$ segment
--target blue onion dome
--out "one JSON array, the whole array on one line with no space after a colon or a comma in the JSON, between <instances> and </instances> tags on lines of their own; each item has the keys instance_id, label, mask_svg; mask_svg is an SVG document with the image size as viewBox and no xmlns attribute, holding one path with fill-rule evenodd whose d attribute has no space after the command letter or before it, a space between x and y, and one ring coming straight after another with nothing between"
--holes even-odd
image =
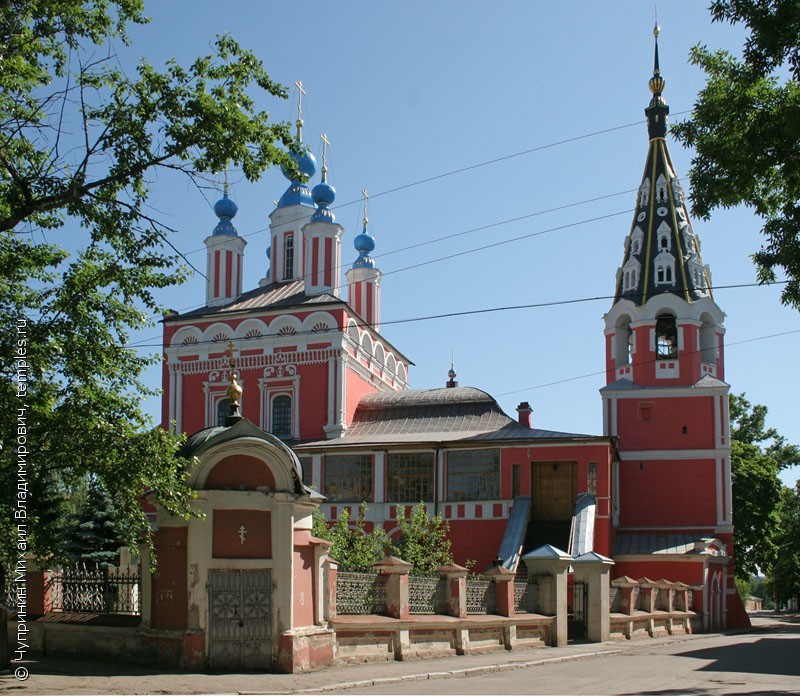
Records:
<instances>
[{"instance_id":1,"label":"blue onion dome","mask_svg":"<svg viewBox=\"0 0 800 696\"><path fill-rule=\"evenodd\" d=\"M289 154L295 162L300 173L304 175L308 179L314 176L317 170L316 160L313 154L309 151L304 151L299 154L291 153ZM286 169L282 167L282 173L288 180L295 181L289 174Z\"/></svg>"},{"instance_id":2,"label":"blue onion dome","mask_svg":"<svg viewBox=\"0 0 800 696\"><path fill-rule=\"evenodd\" d=\"M228 197L227 193L224 193L222 198L216 202L213 208L214 212L220 220L213 230L214 235L222 234L234 236L237 235L237 231L231 221L238 211L238 207L236 203Z\"/></svg>"},{"instance_id":3,"label":"blue onion dome","mask_svg":"<svg viewBox=\"0 0 800 696\"><path fill-rule=\"evenodd\" d=\"M292 180L285 168L281 168L284 176L291 181L290 185L278 201L277 208L299 205L314 207L314 202L306 182L302 180ZM310 152L305 151L299 154L293 154L291 155L297 164L299 170L306 178L306 180L311 178L316 172L316 159Z\"/></svg>"},{"instance_id":4,"label":"blue onion dome","mask_svg":"<svg viewBox=\"0 0 800 696\"><path fill-rule=\"evenodd\" d=\"M311 222L326 222L335 223L335 217L329 206L334 202L336 193L334 187L325 181L314 187L311 193L313 201L317 204L318 208L312 217Z\"/></svg>"},{"instance_id":5,"label":"blue onion dome","mask_svg":"<svg viewBox=\"0 0 800 696\"><path fill-rule=\"evenodd\" d=\"M314 187L312 191L312 198L317 205L330 205L334 202L336 193L333 186L326 182L322 182Z\"/></svg>"},{"instance_id":6,"label":"blue onion dome","mask_svg":"<svg viewBox=\"0 0 800 696\"><path fill-rule=\"evenodd\" d=\"M367 230L365 224L362 233L356 236L354 240L354 246L359 255L353 265L353 268L364 267L374 267L374 260L368 255L375 249L375 239L371 236Z\"/></svg>"}]
</instances>

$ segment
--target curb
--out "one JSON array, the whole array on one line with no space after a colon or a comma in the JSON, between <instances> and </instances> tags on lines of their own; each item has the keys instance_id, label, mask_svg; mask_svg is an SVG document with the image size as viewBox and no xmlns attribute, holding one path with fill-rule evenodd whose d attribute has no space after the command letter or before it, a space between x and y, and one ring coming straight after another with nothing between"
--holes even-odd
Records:
<instances>
[{"instance_id":1,"label":"curb","mask_svg":"<svg viewBox=\"0 0 800 696\"><path fill-rule=\"evenodd\" d=\"M340 690L364 688L407 682L452 678L468 678L496 672L502 672L533 667L543 665L554 664L606 655L618 654L624 651L617 649L610 649L542 659L488 665L449 671L423 672L416 674L371 679L356 681L334 683L319 687L293 689L290 693L304 694L321 693ZM247 696L253 692L240 692L242 696ZM268 694L287 693L285 692L260 692Z\"/></svg>"}]
</instances>

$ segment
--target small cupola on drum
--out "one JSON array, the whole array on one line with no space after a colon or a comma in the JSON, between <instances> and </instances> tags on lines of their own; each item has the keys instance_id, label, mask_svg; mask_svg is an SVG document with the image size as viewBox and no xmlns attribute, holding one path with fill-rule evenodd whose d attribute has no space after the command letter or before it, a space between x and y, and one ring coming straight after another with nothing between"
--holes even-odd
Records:
<instances>
[{"instance_id":1,"label":"small cupola on drum","mask_svg":"<svg viewBox=\"0 0 800 696\"><path fill-rule=\"evenodd\" d=\"M375 249L375 240L369 232L367 210L368 192L364 189L364 209L363 228L361 233L355 237L354 246L358 253L358 257L346 274L348 286L348 302L364 321L378 331L380 324L380 288L381 272L375 267L375 263L369 254Z\"/></svg>"},{"instance_id":2,"label":"small cupola on drum","mask_svg":"<svg viewBox=\"0 0 800 696\"><path fill-rule=\"evenodd\" d=\"M236 203L228 197L228 185L226 180L223 197L216 202L213 209L219 220L211 235L204 240L207 249L206 296L206 305L211 306L221 305L239 296L242 291L242 270L243 250L247 242L238 235L232 221L238 211Z\"/></svg>"},{"instance_id":3,"label":"small cupola on drum","mask_svg":"<svg viewBox=\"0 0 800 696\"><path fill-rule=\"evenodd\" d=\"M297 177L284 168L282 173L291 183L278 201L275 209L270 215L270 251L267 255L270 261L269 273L265 281L273 283L281 283L299 279L303 276L303 240L301 231L316 210L315 204L307 183L316 173L316 158L308 151L303 149L302 138L303 121L302 116L302 98L305 94L301 81L295 83L298 89L298 117L296 123L297 130L296 139L301 151L292 155L298 172Z\"/></svg>"},{"instance_id":4,"label":"small cupola on drum","mask_svg":"<svg viewBox=\"0 0 800 696\"><path fill-rule=\"evenodd\" d=\"M339 297L341 290L340 270L341 266L341 236L344 229L335 221L335 217L330 207L335 199L335 189L327 180L327 149L329 142L324 133L321 137L323 144L323 163L321 169L322 182L314 187L311 193L312 198L317 207L309 222L303 228L303 236L305 252L305 265L303 275L306 295L318 295L326 292Z\"/></svg>"}]
</instances>

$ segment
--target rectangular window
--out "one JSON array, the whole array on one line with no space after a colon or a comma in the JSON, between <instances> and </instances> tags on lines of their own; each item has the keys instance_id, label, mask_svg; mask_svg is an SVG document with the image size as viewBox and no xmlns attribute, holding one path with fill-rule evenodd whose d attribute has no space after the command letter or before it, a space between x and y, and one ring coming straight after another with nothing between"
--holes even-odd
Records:
<instances>
[{"instance_id":1,"label":"rectangular window","mask_svg":"<svg viewBox=\"0 0 800 696\"><path fill-rule=\"evenodd\" d=\"M310 487L312 484L312 458L308 456L299 456L298 458L301 465L302 470L303 478L302 477L303 484Z\"/></svg>"},{"instance_id":2,"label":"rectangular window","mask_svg":"<svg viewBox=\"0 0 800 696\"><path fill-rule=\"evenodd\" d=\"M284 261L284 279L289 280L293 278L294 262L294 237L293 233L289 233L285 238Z\"/></svg>"},{"instance_id":3,"label":"rectangular window","mask_svg":"<svg viewBox=\"0 0 800 696\"><path fill-rule=\"evenodd\" d=\"M597 462L588 462L587 485L587 492L592 495L597 495Z\"/></svg>"},{"instance_id":4,"label":"rectangular window","mask_svg":"<svg viewBox=\"0 0 800 696\"><path fill-rule=\"evenodd\" d=\"M373 455L366 455L338 455L334 456L326 455L324 462L324 485L322 493L327 497L330 502L371 502L373 498Z\"/></svg>"},{"instance_id":5,"label":"rectangular window","mask_svg":"<svg viewBox=\"0 0 800 696\"><path fill-rule=\"evenodd\" d=\"M500 450L492 449L490 450L452 451L447 452L447 501L484 500L498 499L500 495Z\"/></svg>"},{"instance_id":6,"label":"rectangular window","mask_svg":"<svg viewBox=\"0 0 800 696\"><path fill-rule=\"evenodd\" d=\"M654 419L654 405L651 403L644 403L639 405L639 418L640 422L652 422Z\"/></svg>"},{"instance_id":7,"label":"rectangular window","mask_svg":"<svg viewBox=\"0 0 800 696\"><path fill-rule=\"evenodd\" d=\"M512 464L512 498L520 497L521 491L521 468L519 464Z\"/></svg>"},{"instance_id":8,"label":"rectangular window","mask_svg":"<svg viewBox=\"0 0 800 696\"><path fill-rule=\"evenodd\" d=\"M433 468L434 458L433 453L389 453L387 464L387 501L414 503L433 500L434 480Z\"/></svg>"}]
</instances>

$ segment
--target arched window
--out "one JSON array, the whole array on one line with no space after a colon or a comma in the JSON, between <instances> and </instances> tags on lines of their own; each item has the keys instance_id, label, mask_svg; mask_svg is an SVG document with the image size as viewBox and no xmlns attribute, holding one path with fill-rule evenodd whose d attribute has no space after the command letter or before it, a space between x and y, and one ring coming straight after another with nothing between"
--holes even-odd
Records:
<instances>
[{"instance_id":1,"label":"arched window","mask_svg":"<svg viewBox=\"0 0 800 696\"><path fill-rule=\"evenodd\" d=\"M284 259L284 277L287 281L293 278L294 258L294 237L293 233L288 233L285 238Z\"/></svg>"},{"instance_id":2,"label":"arched window","mask_svg":"<svg viewBox=\"0 0 800 696\"><path fill-rule=\"evenodd\" d=\"M656 317L656 357L660 359L667 359L676 358L678 353L677 340L677 330L675 317L668 314L662 314Z\"/></svg>"},{"instance_id":3,"label":"arched window","mask_svg":"<svg viewBox=\"0 0 800 696\"><path fill-rule=\"evenodd\" d=\"M231 403L229 398L223 398L218 401L216 407L216 426L225 426L227 417L231 415L231 411L230 407Z\"/></svg>"},{"instance_id":4,"label":"arched window","mask_svg":"<svg viewBox=\"0 0 800 696\"><path fill-rule=\"evenodd\" d=\"M273 435L282 439L287 439L292 437L292 402L290 396L284 394L276 396L273 400L272 405L271 431Z\"/></svg>"}]
</instances>

